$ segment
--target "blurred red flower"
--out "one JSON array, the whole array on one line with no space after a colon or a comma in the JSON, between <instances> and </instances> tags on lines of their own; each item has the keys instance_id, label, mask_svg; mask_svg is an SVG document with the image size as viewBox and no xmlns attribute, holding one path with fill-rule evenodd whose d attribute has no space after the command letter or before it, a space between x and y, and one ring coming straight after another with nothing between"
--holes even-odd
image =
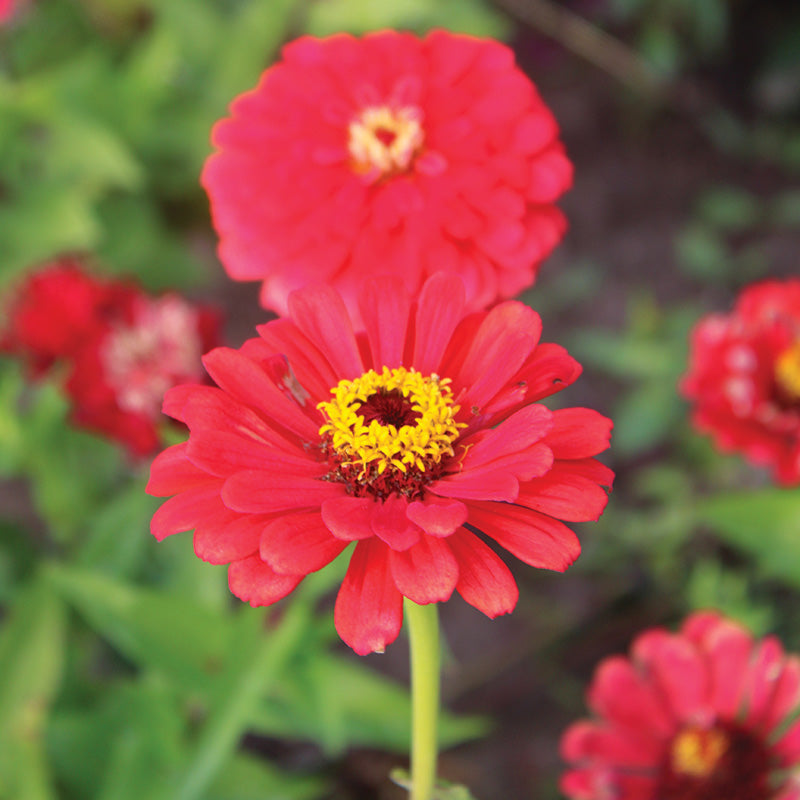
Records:
<instances>
[{"instance_id":1,"label":"blurred red flower","mask_svg":"<svg viewBox=\"0 0 800 800\"><path fill-rule=\"evenodd\" d=\"M84 342L97 336L107 325L130 292L128 285L99 280L85 271L81 260L66 257L57 260L33 272L23 283L13 289L4 300L6 321L0 335L0 351L21 356L37 376L52 366L55 361L73 355Z\"/></svg>"},{"instance_id":2,"label":"blurred red flower","mask_svg":"<svg viewBox=\"0 0 800 800\"><path fill-rule=\"evenodd\" d=\"M65 387L71 406L71 417L76 424L122 443L136 457L152 453L159 445L158 426L166 421L160 410L165 391L178 383L203 381L202 354L218 344L219 315L211 309L196 307L173 292L153 298L131 282L99 278L86 271L80 260L66 258L33 273L8 299L8 322L0 337L0 350L20 357L29 363L35 376L58 363L64 366L67 377Z\"/></svg>"},{"instance_id":3,"label":"blurred red flower","mask_svg":"<svg viewBox=\"0 0 800 800\"><path fill-rule=\"evenodd\" d=\"M787 485L797 485L800 481L800 278L783 281L771 280L749 286L743 291L730 314L712 314L699 321L692 334L689 368L681 383L682 392L694 405L692 420L700 430L711 434L717 446L725 452L741 451L752 463L771 467L776 482Z\"/></svg>"},{"instance_id":4,"label":"blurred red flower","mask_svg":"<svg viewBox=\"0 0 800 800\"><path fill-rule=\"evenodd\" d=\"M800 760L800 658L785 655L779 640L771 636L757 642L744 628L714 612L699 612L688 617L677 635L656 627L643 632L633 643L630 658L615 655L599 664L588 692L588 703L597 718L574 723L564 734L561 745L564 758L573 765L562 778L561 791L574 800L799 800L800 788L796 768Z\"/></svg>"},{"instance_id":5,"label":"blurred red flower","mask_svg":"<svg viewBox=\"0 0 800 800\"><path fill-rule=\"evenodd\" d=\"M232 102L232 116L217 123L211 136L218 151L209 158L201 179L210 197L213 220L220 237L219 255L230 276L239 280L263 280L262 305L285 315L289 291L315 281L331 283L353 309L362 278L382 273L400 276L412 294L436 271L457 272L465 282L469 311L517 294L533 282L539 264L562 238L567 223L553 203L572 183L572 167L559 140L557 123L528 78L515 65L512 50L496 42L436 30L423 38L385 30L359 39L343 34L324 39L301 38L284 48L282 61L265 72L258 86Z\"/></svg>"},{"instance_id":6,"label":"blurred red flower","mask_svg":"<svg viewBox=\"0 0 800 800\"><path fill-rule=\"evenodd\" d=\"M341 297L328 285L299 289L289 297L289 317L268 323L239 350L218 348L203 359L217 387L177 387L167 394L165 410L190 428L189 441L169 448L154 460L148 492L160 496L175 495L155 514L151 530L158 539L193 528L196 555L214 564L228 564L231 592L254 605L268 605L290 593L305 575L326 566L354 540L356 544L335 607L335 624L343 640L360 654L383 650L399 633L404 595L420 605L447 600L454 591L490 617L512 611L519 593L510 571L481 537L487 536L531 566L564 571L581 551L576 535L563 523L596 519L604 509L613 473L593 457L608 447L611 421L584 407L551 411L536 402L574 382L582 369L560 345L539 343L541 324L536 312L514 300L465 316L465 289L458 276L439 274L428 279L413 305L399 277L385 276L366 282L359 299L365 331L357 335Z\"/></svg>"}]
</instances>

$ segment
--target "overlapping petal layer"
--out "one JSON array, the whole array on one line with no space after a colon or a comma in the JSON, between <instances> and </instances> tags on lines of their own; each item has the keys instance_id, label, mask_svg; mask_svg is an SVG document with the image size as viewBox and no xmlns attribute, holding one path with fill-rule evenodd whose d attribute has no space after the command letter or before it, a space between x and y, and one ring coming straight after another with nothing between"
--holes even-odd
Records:
<instances>
[{"instance_id":1,"label":"overlapping petal layer","mask_svg":"<svg viewBox=\"0 0 800 800\"><path fill-rule=\"evenodd\" d=\"M699 612L690 616L676 635L659 628L645 631L634 641L629 657L616 656L605 659L597 669L588 692L588 703L596 717L575 723L565 732L561 743L562 755L571 766L560 782L564 793L575 800L728 800L769 800L793 794L788 768L796 768L799 758L800 726L794 720L800 708L800 659L786 655L774 636L757 642L744 628L714 612Z\"/></svg>"},{"instance_id":2,"label":"overlapping petal layer","mask_svg":"<svg viewBox=\"0 0 800 800\"><path fill-rule=\"evenodd\" d=\"M533 85L515 65L511 50L496 42L437 30L423 38L386 30L359 39L343 34L324 39L304 37L285 47L281 62L267 70L256 88L238 97L231 106L231 117L219 122L212 133L217 152L209 158L201 178L210 198L213 220L220 237L219 255L227 271L236 280L263 280L262 303L284 315L291 290L321 280L336 286L353 310L360 283L366 275L395 274L413 294L434 271L446 270L463 276L470 311L515 295L533 282L539 265L561 238L566 226L563 215L553 204L572 182L572 167L559 140L557 124ZM374 306L367 301L361 313L372 314Z\"/></svg>"}]
</instances>

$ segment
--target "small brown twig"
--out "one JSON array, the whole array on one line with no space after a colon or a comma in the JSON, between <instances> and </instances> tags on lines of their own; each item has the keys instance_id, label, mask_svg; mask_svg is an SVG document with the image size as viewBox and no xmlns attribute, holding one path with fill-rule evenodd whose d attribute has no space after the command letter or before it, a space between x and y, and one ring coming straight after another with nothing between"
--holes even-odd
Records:
<instances>
[{"instance_id":1,"label":"small brown twig","mask_svg":"<svg viewBox=\"0 0 800 800\"><path fill-rule=\"evenodd\" d=\"M639 54L619 40L589 22L579 15L551 0L494 0L495 4L519 21L537 29L566 48L607 73L631 89L653 100L660 100L667 87L665 83Z\"/></svg>"}]
</instances>

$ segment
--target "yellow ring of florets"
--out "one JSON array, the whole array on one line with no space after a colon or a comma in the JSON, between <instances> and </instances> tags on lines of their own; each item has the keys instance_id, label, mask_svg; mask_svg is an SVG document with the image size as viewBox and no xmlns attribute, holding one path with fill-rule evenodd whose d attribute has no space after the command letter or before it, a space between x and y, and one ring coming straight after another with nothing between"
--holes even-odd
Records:
<instances>
[{"instance_id":1,"label":"yellow ring of florets","mask_svg":"<svg viewBox=\"0 0 800 800\"><path fill-rule=\"evenodd\" d=\"M339 464L347 467L356 466L360 468L358 476L362 480L368 473L380 476L388 469L405 474L410 470L424 473L447 456L453 456L453 444L465 424L454 421L460 407L454 404L449 379L442 379L435 374L426 377L412 369L383 367L382 374L370 370L354 380L342 380L332 390L333 400L317 404L327 420L319 431L335 452ZM410 409L418 415L413 425L383 424L375 418L366 423L359 410L375 394L397 392L408 402Z\"/></svg>"},{"instance_id":2,"label":"yellow ring of florets","mask_svg":"<svg viewBox=\"0 0 800 800\"><path fill-rule=\"evenodd\" d=\"M791 398L795 400L800 400L800 339L778 356L775 366L775 377L782 390Z\"/></svg>"}]
</instances>

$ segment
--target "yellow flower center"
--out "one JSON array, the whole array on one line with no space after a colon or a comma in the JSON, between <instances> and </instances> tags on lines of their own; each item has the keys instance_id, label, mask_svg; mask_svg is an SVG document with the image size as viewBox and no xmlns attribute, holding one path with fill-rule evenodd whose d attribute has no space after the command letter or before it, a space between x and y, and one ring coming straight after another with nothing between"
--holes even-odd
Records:
<instances>
[{"instance_id":1,"label":"yellow flower center","mask_svg":"<svg viewBox=\"0 0 800 800\"><path fill-rule=\"evenodd\" d=\"M421 124L421 112L415 107L390 108L386 105L365 108L349 125L349 141L348 145L354 171L363 174L377 172L381 177L408 170L415 156L423 144L424 136Z\"/></svg>"},{"instance_id":2,"label":"yellow flower center","mask_svg":"<svg viewBox=\"0 0 800 800\"><path fill-rule=\"evenodd\" d=\"M780 388L790 399L800 401L800 339L778 356L775 366L775 378Z\"/></svg>"},{"instance_id":3,"label":"yellow flower center","mask_svg":"<svg viewBox=\"0 0 800 800\"><path fill-rule=\"evenodd\" d=\"M426 377L412 369L383 367L381 374L370 370L354 380L343 380L331 390L334 399L317 405L327 420L320 429L332 469L328 479L345 482L351 495L362 496L368 493L382 499L393 493L402 494L410 498L419 497L425 485L441 475L444 458L454 455L453 445L465 423L454 421L460 407L454 404L449 380L433 374Z\"/></svg>"},{"instance_id":4,"label":"yellow flower center","mask_svg":"<svg viewBox=\"0 0 800 800\"><path fill-rule=\"evenodd\" d=\"M679 733L672 742L671 749L671 765L675 773L696 778L704 778L713 773L720 760L728 750L729 744L729 739L725 732L716 728L705 729L701 728L687 728Z\"/></svg>"}]
</instances>

